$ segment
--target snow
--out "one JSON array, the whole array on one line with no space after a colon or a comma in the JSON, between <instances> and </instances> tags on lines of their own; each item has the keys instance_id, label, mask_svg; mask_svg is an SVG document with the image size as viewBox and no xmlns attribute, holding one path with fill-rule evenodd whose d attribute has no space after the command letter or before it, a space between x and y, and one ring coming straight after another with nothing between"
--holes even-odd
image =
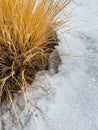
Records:
<instances>
[{"instance_id":1,"label":"snow","mask_svg":"<svg viewBox=\"0 0 98 130\"><path fill-rule=\"evenodd\" d=\"M98 35L98 0L76 0L69 6L68 11L74 9L71 14L71 19L70 17L71 22L70 29L66 30L66 27L58 32L58 36L60 40L59 46L56 47L60 55L61 63L58 68L58 73L54 73L55 67L52 66L50 70L48 71L39 72L36 76L37 82L33 83L32 86L34 90L27 90L28 97L27 103L26 107L23 103L22 97L21 95L21 100L18 104L20 104L22 111L17 104L16 108L18 115L20 115L20 119L22 126L22 130L98 130ZM4 121L3 123L5 127L0 130L9 130L11 125L11 119ZM17 122L13 118L13 123L12 130L18 130L17 126ZM16 105L20 97L16 97L15 103ZM9 118L9 111L6 114L7 119ZM52 64L50 61L50 66ZM45 89L45 91L42 90Z\"/></svg>"}]
</instances>

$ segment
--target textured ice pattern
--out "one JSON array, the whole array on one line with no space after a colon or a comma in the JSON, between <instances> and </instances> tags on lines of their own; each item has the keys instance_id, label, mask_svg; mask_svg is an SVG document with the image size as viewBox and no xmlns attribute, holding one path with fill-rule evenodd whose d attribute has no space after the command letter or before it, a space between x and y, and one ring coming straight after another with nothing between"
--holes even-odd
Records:
<instances>
[{"instance_id":1,"label":"textured ice pattern","mask_svg":"<svg viewBox=\"0 0 98 130\"><path fill-rule=\"evenodd\" d=\"M17 107L17 111L20 116L20 120L22 125L22 130L98 130L98 0L77 0L69 7L69 11L70 10L75 7L75 9L72 13L70 28L67 32L63 28L58 34L60 39L60 43L58 47L56 47L60 54L61 59L61 63L58 68L59 72L55 74L52 67L49 71L44 71L39 73L36 78L40 81L31 85L36 87L33 91L28 92L28 101L29 106L27 107L22 104L22 98ZM18 130L16 120L10 121L9 118L9 113L1 113L7 117L8 120L2 121L1 130ZM10 122L14 122L12 126ZM20 112L24 110L23 114Z\"/></svg>"}]
</instances>

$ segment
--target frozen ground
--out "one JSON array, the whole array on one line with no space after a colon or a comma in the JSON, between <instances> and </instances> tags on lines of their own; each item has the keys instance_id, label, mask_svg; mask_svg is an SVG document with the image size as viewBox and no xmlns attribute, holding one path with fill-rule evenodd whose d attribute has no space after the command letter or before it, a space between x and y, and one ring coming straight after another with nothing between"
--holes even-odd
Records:
<instances>
[{"instance_id":1,"label":"frozen ground","mask_svg":"<svg viewBox=\"0 0 98 130\"><path fill-rule=\"evenodd\" d=\"M18 112L20 116L21 123L23 127L22 130L98 130L98 0L77 0L70 6L69 10L75 7L71 15L71 19L70 30L66 31L65 29L57 33L61 41L58 47L56 47L60 54L62 64L59 65L59 72L53 75L52 68L48 71L38 74L36 78L39 80L39 84L34 83L32 86L37 86L33 92L29 92L28 102L31 108L29 113L28 108L23 105L24 111L23 115ZM6 125L8 121L2 122L4 127L5 128L1 127L1 130L9 130L10 126ZM13 130L17 130L16 123L14 121ZM46 90L47 92L42 91L41 88ZM31 111L34 112L31 117ZM20 100L20 105L22 102ZM40 84L40 89L39 87ZM18 111L18 106L17 109Z\"/></svg>"}]
</instances>

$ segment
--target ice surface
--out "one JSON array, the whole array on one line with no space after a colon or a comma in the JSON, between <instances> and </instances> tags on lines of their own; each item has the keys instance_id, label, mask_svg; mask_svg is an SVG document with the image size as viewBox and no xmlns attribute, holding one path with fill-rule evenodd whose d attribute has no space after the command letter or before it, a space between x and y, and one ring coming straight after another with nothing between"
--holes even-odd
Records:
<instances>
[{"instance_id":1,"label":"ice surface","mask_svg":"<svg viewBox=\"0 0 98 130\"><path fill-rule=\"evenodd\" d=\"M29 91L28 101L32 102L31 103L31 109L21 105L25 109L23 115L19 112L17 107L18 114L21 115L20 119L23 126L22 130L98 130L98 0L77 0L69 6L69 10L75 7L71 14L73 16L69 20L71 19L72 24L69 26L73 28L71 28L66 31L66 27L58 32L58 36L60 40L59 46L56 47L59 52L61 58L61 62L62 62L59 66L59 72L55 74L48 71L39 72L36 77L40 81L31 85L36 87L33 92ZM12 130L17 130L17 125L18 124L14 123ZM9 130L9 126L6 126L5 129L0 130ZM31 110L33 112L33 116L31 118L30 114ZM23 102L20 100L20 104ZM40 109L37 109L39 105ZM39 85L41 86L39 89ZM36 108L33 106L37 106ZM43 91L41 90L46 89ZM7 125L7 120L6 123Z\"/></svg>"}]
</instances>

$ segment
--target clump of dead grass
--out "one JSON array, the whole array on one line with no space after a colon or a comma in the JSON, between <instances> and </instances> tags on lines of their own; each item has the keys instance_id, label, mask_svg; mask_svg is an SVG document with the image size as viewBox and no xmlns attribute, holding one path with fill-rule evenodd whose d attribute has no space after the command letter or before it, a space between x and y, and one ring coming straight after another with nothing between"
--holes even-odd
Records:
<instances>
[{"instance_id":1,"label":"clump of dead grass","mask_svg":"<svg viewBox=\"0 0 98 130\"><path fill-rule=\"evenodd\" d=\"M48 62L49 54L53 51L54 47L58 43L58 39L56 34L56 30L63 24L63 21L59 21L58 14L68 5L71 0L57 0L55 3L54 0L41 0L39 3L38 0L0 0L0 103L8 100L12 101L14 93L23 92L25 91L25 89L29 88L34 79L37 72L48 68Z\"/></svg>"}]
</instances>

